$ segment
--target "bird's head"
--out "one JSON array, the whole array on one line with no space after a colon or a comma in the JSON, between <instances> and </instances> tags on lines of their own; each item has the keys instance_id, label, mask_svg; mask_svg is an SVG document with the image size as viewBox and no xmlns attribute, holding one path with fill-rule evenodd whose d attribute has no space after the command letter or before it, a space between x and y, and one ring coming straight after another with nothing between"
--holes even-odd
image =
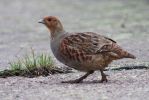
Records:
<instances>
[{"instance_id":1,"label":"bird's head","mask_svg":"<svg viewBox=\"0 0 149 100\"><path fill-rule=\"evenodd\" d=\"M63 32L64 32L63 26L62 25L60 21L57 17L53 16L47 16L45 17L38 22L41 23L45 25L46 25L46 27L50 30L51 34L52 39L53 38L59 34Z\"/></svg>"}]
</instances>

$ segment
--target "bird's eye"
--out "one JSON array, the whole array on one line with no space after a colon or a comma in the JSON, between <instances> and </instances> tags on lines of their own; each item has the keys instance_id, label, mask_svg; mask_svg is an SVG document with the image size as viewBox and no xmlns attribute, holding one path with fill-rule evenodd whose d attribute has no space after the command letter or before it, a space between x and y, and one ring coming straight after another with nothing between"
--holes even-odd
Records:
<instances>
[{"instance_id":1,"label":"bird's eye","mask_svg":"<svg viewBox=\"0 0 149 100\"><path fill-rule=\"evenodd\" d=\"M51 19L48 19L48 21L51 21Z\"/></svg>"}]
</instances>

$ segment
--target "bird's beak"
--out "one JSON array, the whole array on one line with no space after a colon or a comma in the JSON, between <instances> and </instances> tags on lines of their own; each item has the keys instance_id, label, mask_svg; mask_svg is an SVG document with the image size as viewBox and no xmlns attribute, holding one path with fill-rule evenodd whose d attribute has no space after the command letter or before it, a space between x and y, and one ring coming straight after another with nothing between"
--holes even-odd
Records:
<instances>
[{"instance_id":1,"label":"bird's beak","mask_svg":"<svg viewBox=\"0 0 149 100\"><path fill-rule=\"evenodd\" d=\"M41 19L37 22L40 23L45 24L45 21L42 19Z\"/></svg>"}]
</instances>

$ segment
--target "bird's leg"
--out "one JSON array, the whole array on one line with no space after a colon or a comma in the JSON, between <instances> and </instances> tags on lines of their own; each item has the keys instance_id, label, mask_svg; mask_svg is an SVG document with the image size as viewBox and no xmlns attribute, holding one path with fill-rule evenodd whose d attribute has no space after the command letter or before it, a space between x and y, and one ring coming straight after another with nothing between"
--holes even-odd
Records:
<instances>
[{"instance_id":1,"label":"bird's leg","mask_svg":"<svg viewBox=\"0 0 149 100\"><path fill-rule=\"evenodd\" d=\"M95 71L90 71L88 72L83 76L78 79L67 81L62 81L62 83L79 83L83 81L83 79L87 78L87 76L88 76L94 72Z\"/></svg>"},{"instance_id":2,"label":"bird's leg","mask_svg":"<svg viewBox=\"0 0 149 100\"><path fill-rule=\"evenodd\" d=\"M101 74L102 77L100 81L101 83L106 82L108 81L106 77L107 75L102 71L104 70L100 70Z\"/></svg>"}]
</instances>

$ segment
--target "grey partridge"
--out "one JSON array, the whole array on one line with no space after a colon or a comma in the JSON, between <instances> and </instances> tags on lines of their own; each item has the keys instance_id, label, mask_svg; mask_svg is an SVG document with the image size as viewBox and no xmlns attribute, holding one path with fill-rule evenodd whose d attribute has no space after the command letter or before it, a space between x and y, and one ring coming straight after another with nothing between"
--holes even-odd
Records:
<instances>
[{"instance_id":1,"label":"grey partridge","mask_svg":"<svg viewBox=\"0 0 149 100\"><path fill-rule=\"evenodd\" d=\"M65 82L74 83L78 83L80 82L95 71L98 70L101 72L102 80L101 78L100 82L107 82L107 80L106 76L103 71L113 60L116 60L124 58L130 58L134 59L137 58L133 55L124 50L113 40L109 38L99 34L91 32L90 32L70 33L65 31L62 24L58 18L54 16L46 16L38 23L40 23L44 24L49 30L51 34L51 48L54 55L60 62L68 66L77 70L86 72L86 74L78 79L69 81L63 81Z\"/></svg>"}]
</instances>

